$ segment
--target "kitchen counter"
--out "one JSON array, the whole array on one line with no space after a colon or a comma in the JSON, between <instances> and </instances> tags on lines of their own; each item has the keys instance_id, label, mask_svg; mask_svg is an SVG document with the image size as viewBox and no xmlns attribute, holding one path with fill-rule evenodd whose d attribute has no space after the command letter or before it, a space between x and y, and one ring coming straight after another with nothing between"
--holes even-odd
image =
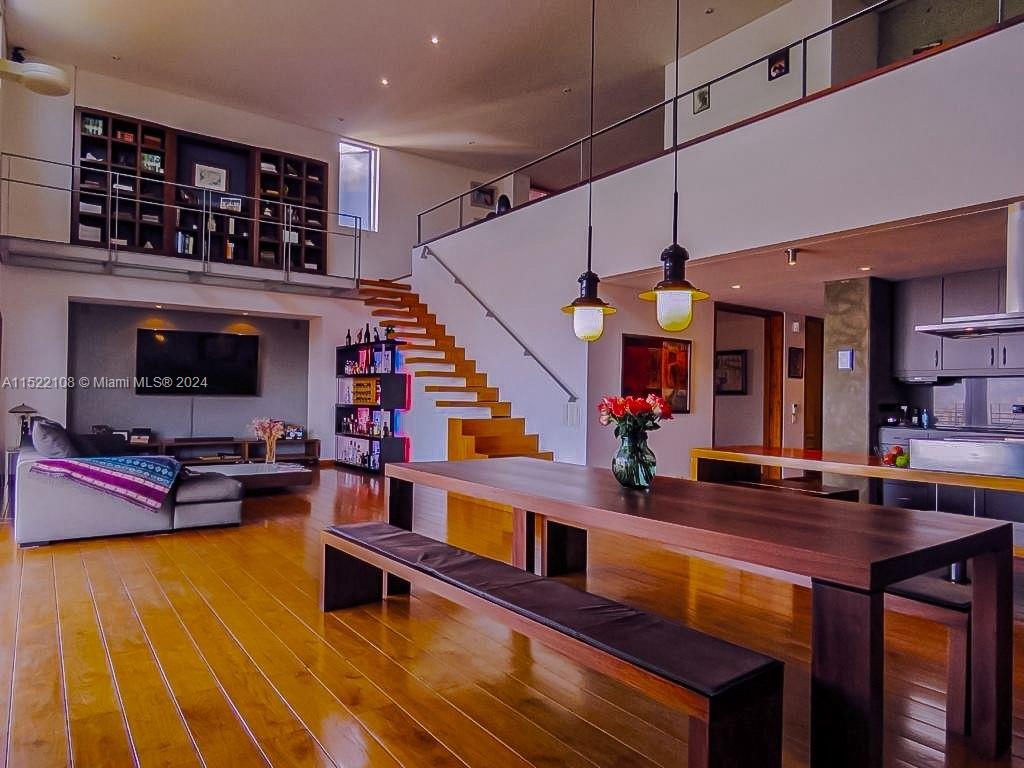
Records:
<instances>
[{"instance_id":1,"label":"kitchen counter","mask_svg":"<svg viewBox=\"0 0 1024 768\"><path fill-rule=\"evenodd\" d=\"M714 480L714 462L775 467L861 477L927 483L983 489L1024 492L1024 478L981 475L977 474L883 466L879 458L871 455L794 449L771 449L758 446L731 446L719 448L696 448L691 450L691 478Z\"/></svg>"}]
</instances>

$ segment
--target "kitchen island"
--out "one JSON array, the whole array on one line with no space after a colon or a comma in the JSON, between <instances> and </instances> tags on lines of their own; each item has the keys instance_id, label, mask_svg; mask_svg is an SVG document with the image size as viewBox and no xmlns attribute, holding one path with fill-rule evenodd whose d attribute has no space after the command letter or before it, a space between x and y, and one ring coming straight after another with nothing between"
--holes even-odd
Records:
<instances>
[{"instance_id":1,"label":"kitchen island","mask_svg":"<svg viewBox=\"0 0 1024 768\"><path fill-rule=\"evenodd\" d=\"M729 446L717 448L696 448L691 450L691 477L696 480L711 482L738 482L755 483L761 481L761 467L769 467L863 478L930 484L997 491L1024 492L1024 478L983 475L979 474L886 466L874 455L797 449L766 448L761 446ZM1024 557L1024 547L1018 546L1015 550L1016 557Z\"/></svg>"}]
</instances>

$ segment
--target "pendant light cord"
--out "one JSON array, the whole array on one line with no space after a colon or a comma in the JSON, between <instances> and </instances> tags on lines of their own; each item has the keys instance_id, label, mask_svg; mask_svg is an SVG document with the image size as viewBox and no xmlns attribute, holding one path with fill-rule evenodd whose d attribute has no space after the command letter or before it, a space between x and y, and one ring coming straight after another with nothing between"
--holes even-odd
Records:
<instances>
[{"instance_id":1,"label":"pendant light cord","mask_svg":"<svg viewBox=\"0 0 1024 768\"><path fill-rule=\"evenodd\" d=\"M592 0L591 51L590 96L589 119L589 136L588 143L589 149L588 172L588 235L587 258L587 272L592 272L592 208L593 156L595 97L596 44L596 0Z\"/></svg>"},{"instance_id":2,"label":"pendant light cord","mask_svg":"<svg viewBox=\"0 0 1024 768\"><path fill-rule=\"evenodd\" d=\"M678 137L678 115L679 81L680 35L680 0L676 0L675 33L674 83L673 102L673 132L672 136L673 160L673 180L674 190L673 194L672 229L672 241L674 245L678 245L678 159L677 155Z\"/></svg>"}]
</instances>

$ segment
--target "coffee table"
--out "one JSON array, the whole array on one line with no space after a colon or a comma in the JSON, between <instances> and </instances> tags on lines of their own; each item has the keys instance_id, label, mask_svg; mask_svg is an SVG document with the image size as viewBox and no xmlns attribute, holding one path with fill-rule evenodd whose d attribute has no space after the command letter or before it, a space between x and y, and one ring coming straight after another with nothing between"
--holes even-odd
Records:
<instances>
[{"instance_id":1,"label":"coffee table","mask_svg":"<svg viewBox=\"0 0 1024 768\"><path fill-rule=\"evenodd\" d=\"M243 484L246 491L306 485L312 484L313 470L298 464L280 463L247 463L189 466L190 471L202 473L219 473L236 479Z\"/></svg>"}]
</instances>

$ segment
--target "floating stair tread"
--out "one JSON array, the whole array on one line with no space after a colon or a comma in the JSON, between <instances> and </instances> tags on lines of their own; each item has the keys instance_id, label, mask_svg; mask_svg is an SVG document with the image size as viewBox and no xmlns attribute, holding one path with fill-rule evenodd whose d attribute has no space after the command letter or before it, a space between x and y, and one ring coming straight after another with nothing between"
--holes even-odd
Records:
<instances>
[{"instance_id":1,"label":"floating stair tread","mask_svg":"<svg viewBox=\"0 0 1024 768\"><path fill-rule=\"evenodd\" d=\"M416 308L423 309L423 305L416 302L407 302L396 299L389 299L382 297L363 298L362 300L366 306L377 307L385 307L395 309L405 308L410 309Z\"/></svg>"},{"instance_id":2,"label":"floating stair tread","mask_svg":"<svg viewBox=\"0 0 1024 768\"><path fill-rule=\"evenodd\" d=\"M418 312L402 308L396 308L394 309L376 309L371 312L371 316L377 317L400 318L418 318Z\"/></svg>"},{"instance_id":3,"label":"floating stair tread","mask_svg":"<svg viewBox=\"0 0 1024 768\"><path fill-rule=\"evenodd\" d=\"M488 458L499 458L520 457L539 458L547 460L553 459L553 453L549 451L517 451L513 450L507 451L491 451L476 449L476 452L486 456Z\"/></svg>"},{"instance_id":4,"label":"floating stair tread","mask_svg":"<svg viewBox=\"0 0 1024 768\"><path fill-rule=\"evenodd\" d=\"M360 286L376 288L383 288L407 292L412 290L412 286L405 284L386 280L368 279L360 279Z\"/></svg>"},{"instance_id":5,"label":"floating stair tread","mask_svg":"<svg viewBox=\"0 0 1024 768\"><path fill-rule=\"evenodd\" d=\"M486 408L490 410L493 417L502 417L509 416L511 412L511 404L508 402L482 402L466 400L437 400L434 405L443 408Z\"/></svg>"}]
</instances>

